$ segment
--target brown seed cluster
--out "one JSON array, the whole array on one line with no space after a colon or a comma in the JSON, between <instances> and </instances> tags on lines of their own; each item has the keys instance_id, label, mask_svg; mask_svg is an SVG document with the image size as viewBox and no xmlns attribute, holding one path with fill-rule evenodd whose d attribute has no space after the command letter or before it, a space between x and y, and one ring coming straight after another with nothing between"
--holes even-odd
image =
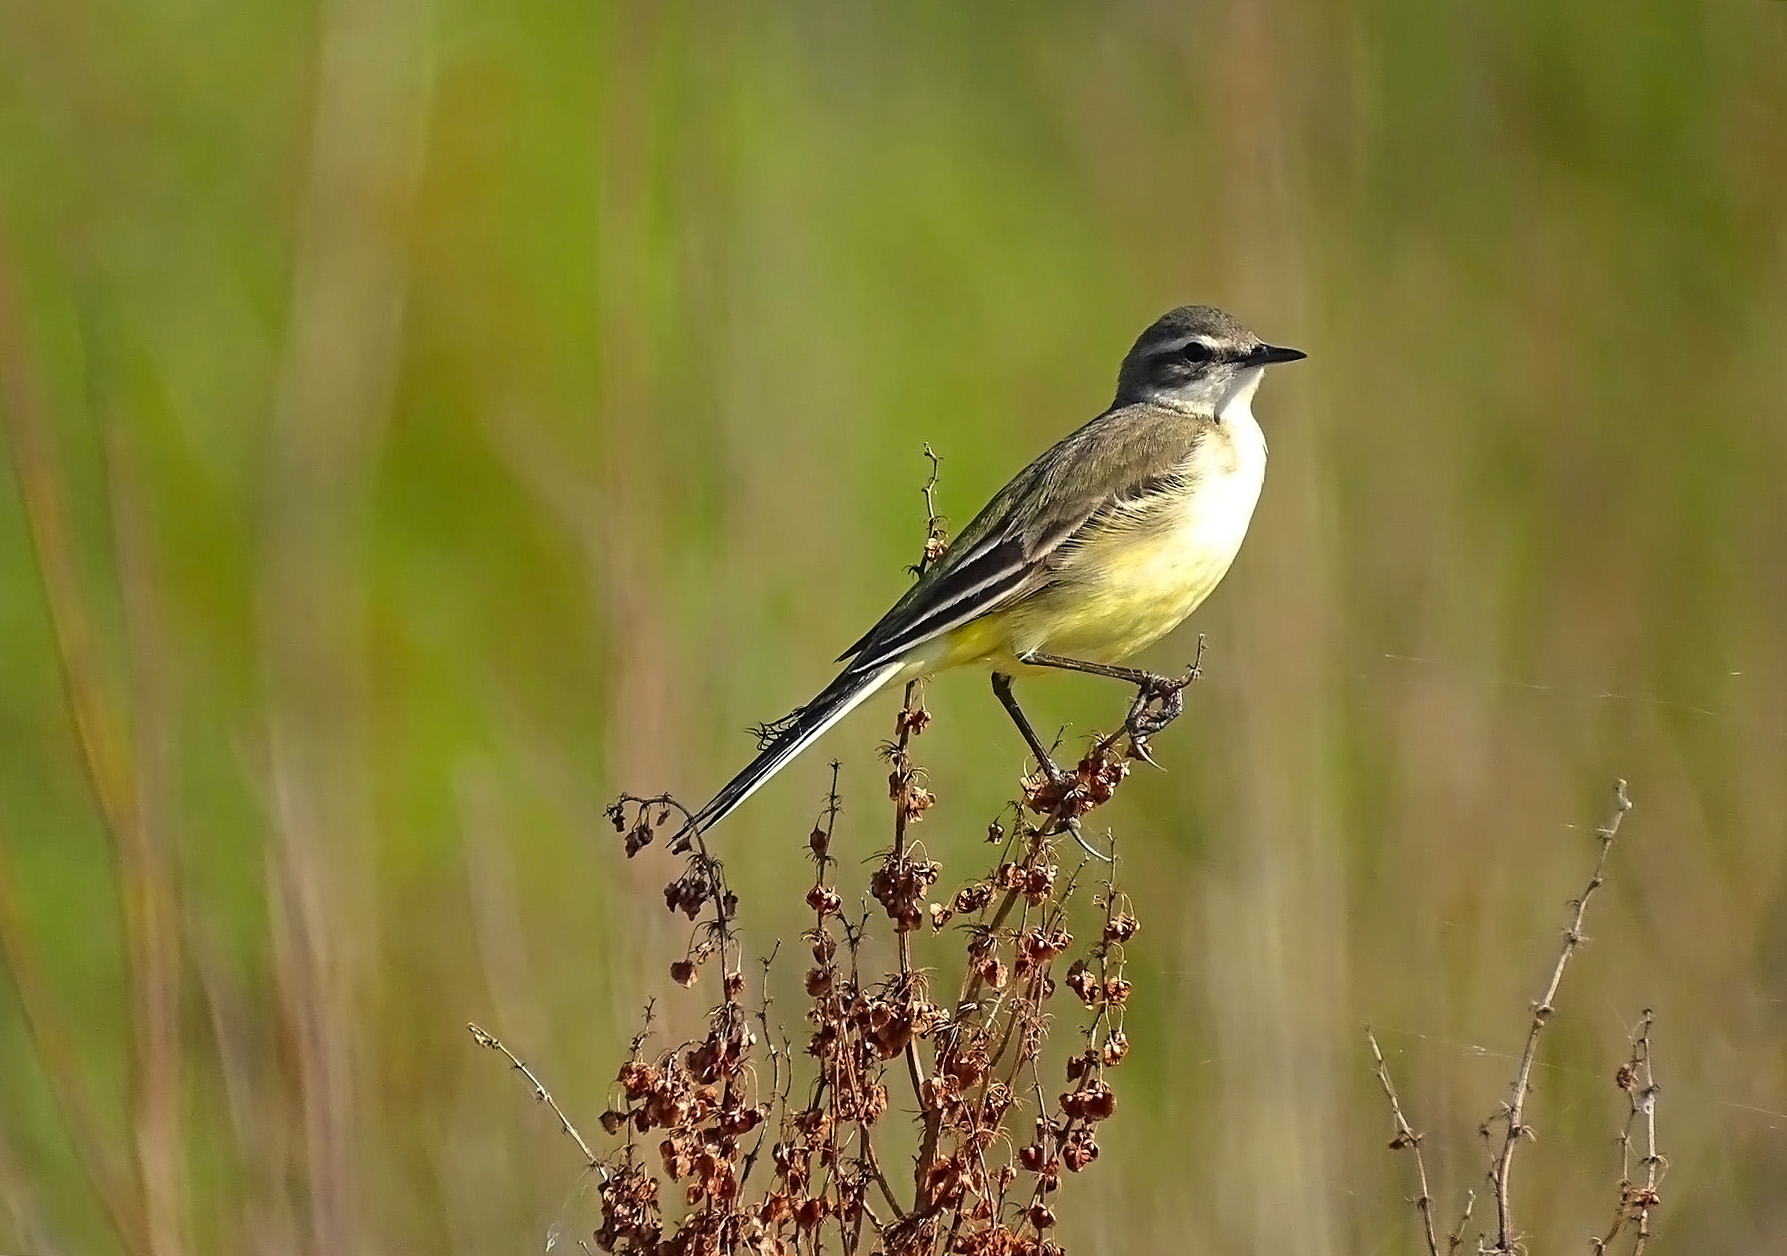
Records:
<instances>
[{"instance_id":1,"label":"brown seed cluster","mask_svg":"<svg viewBox=\"0 0 1787 1256\"><path fill-rule=\"evenodd\" d=\"M1130 771L1130 754L1119 746L1119 738L1106 738L1094 744L1071 773L1054 776L1040 769L1024 779L1022 787L1024 804L1032 812L1071 821L1108 802Z\"/></svg>"},{"instance_id":2,"label":"brown seed cluster","mask_svg":"<svg viewBox=\"0 0 1787 1256\"><path fill-rule=\"evenodd\" d=\"M1062 864L1063 823L1106 800L1124 764L1097 745L1042 821L988 827L1000 851L988 872L932 903L944 868L909 844L905 830L932 805L909 758L909 740L925 729L909 702L889 747L895 840L868 876L867 891L892 923L895 952L874 969L865 963L868 916L852 920L833 878L837 796L806 840L816 873L803 898L813 921L801 938L811 959L802 979L809 1032L801 1055L774 1045L767 1008L750 1015L734 919L738 908L718 864L697 845L664 893L667 908L699 922L695 940L670 973L685 988L715 962L723 976L705 1037L649 1058L637 1038L601 1124L621 1144L605 1163L599 1249L638 1256L839 1251L887 1256L1058 1256L1058 1190L1100 1155L1096 1131L1118 1108L1110 1073L1130 1052L1121 1019L1132 989L1123 974L1123 949L1140 927L1114 882L1103 881L1092 896L1091 946L1077 945L1068 910L1087 867ZM1047 1086L1044 1055L1058 985L1065 985L1087 1016L1084 1045L1064 1060L1065 1086ZM627 800L610 814L633 854L678 811L664 799ZM952 1004L930 993L946 956L915 961L912 941L927 918L941 946L958 939L960 987ZM919 1148L915 1164L901 1157L895 1181L876 1146L891 1111L917 1110Z\"/></svg>"},{"instance_id":3,"label":"brown seed cluster","mask_svg":"<svg viewBox=\"0 0 1787 1256\"><path fill-rule=\"evenodd\" d=\"M997 853L986 872L933 902L944 867L910 840L909 830L937 805L910 750L932 721L910 684L885 755L893 834L865 887L892 924L891 946L867 947L870 912L848 918L832 852L839 816L836 768L824 815L805 841L816 871L803 899L813 922L801 937L811 958L802 979L808 1035L798 1054L771 1023L767 995L749 1012L735 899L698 832L672 844L687 861L665 890L665 907L698 923L686 953L670 966L673 981L690 988L711 963L723 974L703 1037L650 1057L642 1030L620 1070L603 1129L620 1143L602 1162L600 1250L636 1256L792 1256L829 1251L877 1256L1058 1256L1062 1175L1083 1172L1100 1154L1096 1132L1118 1109L1111 1075L1131 1050L1122 1021L1133 991L1124 973L1124 949L1140 928L1111 871L1092 892L1090 919L1073 926L1069 910L1089 863L1063 866L1061 845L1083 818L1109 800L1166 716L1136 732L1147 692L1138 695L1123 732L1096 740L1070 773L1048 764L1023 780L1008 820L985 829ZM664 796L618 800L607 813L631 858L647 848L662 827L690 813ZM916 1112L918 1151L884 1164L878 1146L892 1113ZM1064 1007L1077 1010L1082 1043L1062 1064L1044 1061L1049 1032ZM922 572L945 549L941 519L930 509ZM958 982L951 999L932 992L947 972ZM1075 997L1064 1006L1052 1003L1061 984ZM855 850L874 844L857 833Z\"/></svg>"}]
</instances>

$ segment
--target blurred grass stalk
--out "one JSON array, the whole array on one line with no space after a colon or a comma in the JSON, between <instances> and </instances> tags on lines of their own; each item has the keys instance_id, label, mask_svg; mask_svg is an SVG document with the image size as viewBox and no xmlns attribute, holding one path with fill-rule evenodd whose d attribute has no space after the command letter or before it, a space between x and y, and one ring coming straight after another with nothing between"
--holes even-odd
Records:
<instances>
[{"instance_id":1,"label":"blurred grass stalk","mask_svg":"<svg viewBox=\"0 0 1787 1256\"><path fill-rule=\"evenodd\" d=\"M177 1027L180 973L177 907L166 835L154 831L132 743L130 710L108 687L73 555L50 425L32 362L5 235L0 229L0 412L52 624L59 669L87 781L114 850L132 1005L136 1180L118 1163L113 1134L98 1117L76 1056L67 1017L43 979L21 906L4 832L0 832L0 938L37 1052L89 1183L129 1251L140 1256L170 1256L182 1250L181 1221L184 1180L178 1102L182 1061ZM126 491L114 504L119 525L117 558L134 645L145 644L141 547L128 538L137 503ZM138 658L139 697L146 696L155 661ZM139 710L138 732L154 718Z\"/></svg>"},{"instance_id":2,"label":"blurred grass stalk","mask_svg":"<svg viewBox=\"0 0 1787 1256\"><path fill-rule=\"evenodd\" d=\"M331 0L323 6L307 183L302 197L289 319L271 419L258 605L268 716L269 883L274 887L274 952L282 1027L293 1044L304 1145L302 1176L309 1217L308 1250L324 1254L350 1251L363 1234L354 1030L367 952L378 943L377 914L368 907L372 832L366 717L364 547L373 464L392 405L407 283L403 238L420 178L429 103L431 10L427 0Z\"/></svg>"},{"instance_id":3,"label":"blurred grass stalk","mask_svg":"<svg viewBox=\"0 0 1787 1256\"><path fill-rule=\"evenodd\" d=\"M355 911L347 897L368 848L361 706L365 608L357 587L371 460L392 403L406 281L402 235L419 183L429 98L431 12L427 0L330 0L323 7L308 182L301 214L286 351L270 428L261 610L269 727L270 857L280 1015L292 1043L305 1136L304 1190L309 1206L308 1251L347 1252L359 1235L353 1064L356 940L371 936L369 911ZM111 694L74 557L56 450L8 255L0 251L0 374L5 426L86 778L114 849L132 1002L135 1176L121 1165L77 1059L73 1034L37 963L4 840L0 840L0 937L37 1051L89 1183L132 1256L174 1256L187 1250L188 1183L180 1117L184 1065L179 1027L182 945L173 851L167 829L165 685L173 670L157 635L152 527L138 490L125 423L106 415L114 574L123 605L131 696Z\"/></svg>"}]
</instances>

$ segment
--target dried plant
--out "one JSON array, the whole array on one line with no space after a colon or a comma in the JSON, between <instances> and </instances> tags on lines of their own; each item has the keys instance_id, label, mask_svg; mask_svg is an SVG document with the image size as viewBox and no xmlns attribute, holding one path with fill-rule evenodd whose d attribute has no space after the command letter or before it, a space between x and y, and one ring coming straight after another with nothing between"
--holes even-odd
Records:
<instances>
[{"instance_id":1,"label":"dried plant","mask_svg":"<svg viewBox=\"0 0 1787 1256\"><path fill-rule=\"evenodd\" d=\"M554 1102L552 1106L599 1176L602 1221L594 1247L631 1256L804 1252L1040 1256L1057 1253L1058 1191L1100 1155L1099 1132L1118 1106L1111 1076L1130 1050L1123 1023L1131 993L1124 953L1140 926L1116 879L1115 849L1063 864L1063 838L1085 842L1080 823L1113 795L1197 674L1195 664L1173 693L1139 693L1118 733L1094 739L1071 770L1044 757L985 836L997 854L985 872L945 893L943 864L911 835L935 803L912 744L931 723L917 684L909 685L883 754L889 768L891 840L870 872L860 915L837 884L840 807L836 766L824 810L805 842L814 872L804 900L813 922L800 937L810 961L804 976L808 1038L798 1054L771 1022L767 994L753 994L724 865L698 832L665 893L666 906L696 924L686 951L669 966L674 983L717 992L700 1039L651 1049L650 1023L633 1039L600 1124L617 1146L594 1154ZM690 814L672 798L623 795L607 813L632 858ZM1081 1043L1055 1078L1042 1053L1060 1011L1062 987L1081 1015ZM936 461L932 458L922 570L944 550L943 525L932 506ZM879 921L895 942L878 968L864 944ZM961 973L953 999L938 999L935 987L959 947ZM896 1139L917 1141L909 1175L883 1153ZM505 1053L547 1103L551 1097L519 1059L475 1026L478 1041ZM1074 896L1095 868L1096 880L1081 909ZM915 1129L899 1135L897 1113L909 1110Z\"/></svg>"},{"instance_id":2,"label":"dried plant","mask_svg":"<svg viewBox=\"0 0 1787 1256\"><path fill-rule=\"evenodd\" d=\"M1531 1005L1528 1031L1507 1099L1477 1130L1489 1153L1487 1179L1495 1210L1495 1232L1479 1236L1476 1250L1486 1256L1509 1256L1526 1250L1525 1236L1513 1224L1512 1170L1518 1148L1535 1134L1525 1115L1540 1038L1555 1013L1557 997L1569 959L1589 940L1583 930L1588 903L1605 881L1607 859L1631 804L1625 780L1618 780L1608 817L1596 831L1599 852L1585 890L1572 901L1561 947L1541 996ZM1595 1254L1610 1252L1615 1239L1630 1227L1633 1256L1642 1256L1650 1236L1650 1212L1660 1204L1658 1187L1665 1162L1656 1149L1655 1110L1658 1090L1651 1070L1650 1040L1653 1013L1647 1008L1630 1038L1630 1055L1615 1074L1615 1082L1628 1095L1629 1113L1618 1140L1621 1159L1618 1200L1614 1219L1604 1235L1589 1240ZM1419 1193L1415 1199L1429 1256L1442 1256L1423 1146L1424 1136L1413 1129L1404 1112L1376 1037L1368 1026L1365 1036L1375 1064L1375 1075L1389 1105L1394 1131L1388 1147L1412 1153ZM1475 1192L1467 1192L1456 1225L1445 1235L1443 1251L1450 1256L1462 1245L1475 1203ZM1632 1133L1642 1117L1646 1149L1638 1164L1644 1180L1635 1178L1632 1162Z\"/></svg>"}]
</instances>

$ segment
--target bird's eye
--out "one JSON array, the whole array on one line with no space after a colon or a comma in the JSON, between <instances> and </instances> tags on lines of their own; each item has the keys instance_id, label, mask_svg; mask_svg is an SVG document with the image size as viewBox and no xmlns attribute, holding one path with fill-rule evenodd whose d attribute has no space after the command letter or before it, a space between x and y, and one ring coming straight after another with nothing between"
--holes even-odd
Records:
<instances>
[{"instance_id":1,"label":"bird's eye","mask_svg":"<svg viewBox=\"0 0 1787 1256\"><path fill-rule=\"evenodd\" d=\"M1208 344L1195 339L1187 342L1179 351L1180 356L1189 363L1200 364L1209 362L1213 356L1213 350Z\"/></svg>"}]
</instances>

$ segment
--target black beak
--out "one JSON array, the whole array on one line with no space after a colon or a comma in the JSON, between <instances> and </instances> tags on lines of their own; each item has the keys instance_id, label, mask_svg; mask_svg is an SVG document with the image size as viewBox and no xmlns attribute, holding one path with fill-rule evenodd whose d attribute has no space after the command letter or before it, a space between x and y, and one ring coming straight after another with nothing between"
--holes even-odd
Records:
<instances>
[{"instance_id":1,"label":"black beak","mask_svg":"<svg viewBox=\"0 0 1787 1256\"><path fill-rule=\"evenodd\" d=\"M1293 348L1268 345L1260 345L1250 353L1248 360L1251 365L1266 365L1292 362L1306 358L1308 354Z\"/></svg>"}]
</instances>

